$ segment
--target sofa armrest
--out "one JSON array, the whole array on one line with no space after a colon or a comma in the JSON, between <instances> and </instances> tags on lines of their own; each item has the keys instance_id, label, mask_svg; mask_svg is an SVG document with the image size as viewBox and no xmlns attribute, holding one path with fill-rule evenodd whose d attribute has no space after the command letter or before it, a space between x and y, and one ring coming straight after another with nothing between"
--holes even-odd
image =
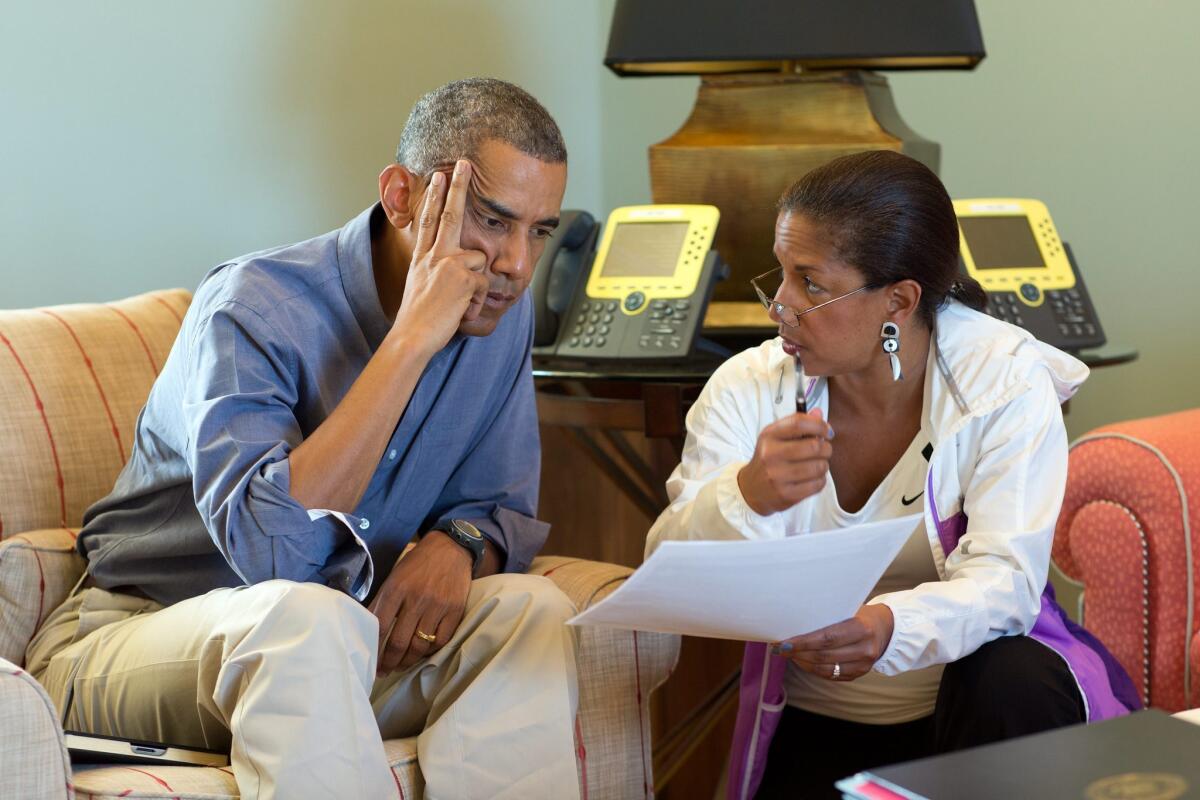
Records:
<instances>
[{"instance_id":1,"label":"sofa armrest","mask_svg":"<svg viewBox=\"0 0 1200 800\"><path fill-rule=\"evenodd\" d=\"M578 675L579 681L579 711L576 724L576 743L581 775L589 797L642 797L653 790L649 704L649 694L665 682L679 657L680 637L673 635L583 626L579 627ZM606 563L552 556L536 558L529 573L547 576L567 595L581 612L616 589L633 572L629 568Z\"/></svg>"},{"instance_id":2,"label":"sofa armrest","mask_svg":"<svg viewBox=\"0 0 1200 800\"><path fill-rule=\"evenodd\" d=\"M6 660L0 658L0 797L28 800L58 800L75 797L70 780L70 767L62 732L54 707L43 689L30 675Z\"/></svg>"},{"instance_id":3,"label":"sofa armrest","mask_svg":"<svg viewBox=\"0 0 1200 800\"><path fill-rule=\"evenodd\" d=\"M76 530L59 528L25 532L5 539L0 544L0 658L23 666L27 646L44 619L63 602L79 580L87 565L75 549Z\"/></svg>"},{"instance_id":4,"label":"sofa armrest","mask_svg":"<svg viewBox=\"0 0 1200 800\"><path fill-rule=\"evenodd\" d=\"M1196 576L1200 575L1200 550L1192 542L1193 521L1200 518L1200 410L1108 425L1084 436L1071 446L1065 501L1057 525L1052 557L1063 574L1085 585L1085 624L1110 650L1130 674L1147 704L1172 712L1200 704L1200 677L1190 665L1189 649L1200 622L1195 611Z\"/></svg>"}]
</instances>

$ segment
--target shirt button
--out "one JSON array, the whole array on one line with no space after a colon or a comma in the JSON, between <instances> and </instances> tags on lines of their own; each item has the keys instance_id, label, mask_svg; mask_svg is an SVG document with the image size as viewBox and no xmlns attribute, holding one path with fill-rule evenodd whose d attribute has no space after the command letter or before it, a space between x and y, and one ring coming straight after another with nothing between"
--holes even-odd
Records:
<instances>
[{"instance_id":1,"label":"shirt button","mask_svg":"<svg viewBox=\"0 0 1200 800\"><path fill-rule=\"evenodd\" d=\"M394 448L388 452L388 460L395 460L397 456L397 452Z\"/></svg>"},{"instance_id":2,"label":"shirt button","mask_svg":"<svg viewBox=\"0 0 1200 800\"><path fill-rule=\"evenodd\" d=\"M370 525L369 519L365 518L362 518L359 523L358 527L362 530L368 529Z\"/></svg>"}]
</instances>

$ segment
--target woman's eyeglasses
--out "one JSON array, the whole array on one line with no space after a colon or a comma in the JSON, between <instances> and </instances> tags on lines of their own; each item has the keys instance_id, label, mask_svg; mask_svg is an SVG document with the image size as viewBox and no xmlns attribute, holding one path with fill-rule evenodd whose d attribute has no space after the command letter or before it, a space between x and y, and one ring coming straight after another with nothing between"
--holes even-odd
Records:
<instances>
[{"instance_id":1,"label":"woman's eyeglasses","mask_svg":"<svg viewBox=\"0 0 1200 800\"><path fill-rule=\"evenodd\" d=\"M763 306L770 312L774 311L777 317L788 327L797 327L799 323L799 317L855 294L866 290L876 288L871 284L867 284L837 297L810 307L801 311L774 300L773 296L777 293L778 287L769 295L761 287L767 280L778 274L781 286L782 280L783 268L777 268L753 278L750 282Z\"/></svg>"}]
</instances>

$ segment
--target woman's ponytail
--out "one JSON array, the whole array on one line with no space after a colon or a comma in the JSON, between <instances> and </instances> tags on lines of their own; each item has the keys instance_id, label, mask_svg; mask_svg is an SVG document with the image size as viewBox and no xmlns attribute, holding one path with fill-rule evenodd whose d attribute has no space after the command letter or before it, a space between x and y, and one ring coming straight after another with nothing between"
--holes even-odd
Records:
<instances>
[{"instance_id":1,"label":"woman's ponytail","mask_svg":"<svg viewBox=\"0 0 1200 800\"><path fill-rule=\"evenodd\" d=\"M978 281L970 276L960 275L952 283L947 295L977 311L983 311L987 308L988 298L986 292Z\"/></svg>"}]
</instances>

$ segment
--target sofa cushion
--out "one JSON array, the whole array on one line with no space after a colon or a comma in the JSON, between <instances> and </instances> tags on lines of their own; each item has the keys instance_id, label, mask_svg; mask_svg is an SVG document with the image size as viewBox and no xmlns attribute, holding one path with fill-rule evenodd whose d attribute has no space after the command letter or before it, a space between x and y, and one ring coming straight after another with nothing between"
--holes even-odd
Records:
<instances>
[{"instance_id":1,"label":"sofa cushion","mask_svg":"<svg viewBox=\"0 0 1200 800\"><path fill-rule=\"evenodd\" d=\"M20 666L24 665L25 652L31 639L43 620L64 601L83 573L85 562L75 549L75 530L63 528L25 532L0 542L0 657Z\"/></svg>"},{"instance_id":2,"label":"sofa cushion","mask_svg":"<svg viewBox=\"0 0 1200 800\"><path fill-rule=\"evenodd\" d=\"M120 798L177 798L181 800L236 800L239 796L232 770L228 768L132 765L77 765L73 780L78 797L94 800L116 800ZM424 783L417 766L417 742L415 738L385 741L385 752L391 766L401 798L418 798L424 795Z\"/></svg>"},{"instance_id":3,"label":"sofa cushion","mask_svg":"<svg viewBox=\"0 0 1200 800\"><path fill-rule=\"evenodd\" d=\"M60 306L37 309L0 311L0 466L0 539L32 529L79 526L85 508L109 492L129 454L135 420L173 343L191 298L185 290L152 292L113 303Z\"/></svg>"}]
</instances>

